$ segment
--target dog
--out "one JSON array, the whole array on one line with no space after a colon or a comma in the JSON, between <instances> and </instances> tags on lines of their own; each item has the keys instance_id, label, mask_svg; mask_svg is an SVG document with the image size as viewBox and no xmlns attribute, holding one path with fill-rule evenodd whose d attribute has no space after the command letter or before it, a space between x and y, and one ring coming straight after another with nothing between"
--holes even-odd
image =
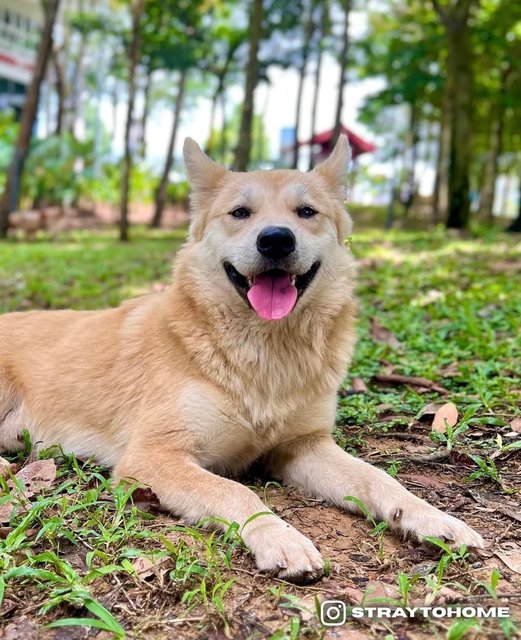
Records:
<instances>
[{"instance_id":1,"label":"dog","mask_svg":"<svg viewBox=\"0 0 521 640\"><path fill-rule=\"evenodd\" d=\"M333 440L337 392L354 350L357 303L355 295L356 264L345 243L352 224L345 207L345 183L350 154L347 138L341 135L331 155L309 173L287 170L232 172L210 160L190 137L184 141L184 159L191 187L191 218L188 239L176 257L171 286L162 292L139 297L113 309L97 311L42 311L6 314L0 318L0 443L4 449L15 448L25 427L44 448L59 442L63 449L112 467L116 479L131 479L152 487L164 508L192 523L214 518L217 523L237 523L259 569L298 583L321 575L325 563L311 541L269 510L252 490L230 478L260 459L269 473L305 493L347 510L360 511L357 501L345 501L346 496L356 497L375 518L386 521L391 528L418 539L436 535L454 544L483 547L482 537L459 519L442 512L406 490L388 474L346 453Z\"/></svg>"}]
</instances>

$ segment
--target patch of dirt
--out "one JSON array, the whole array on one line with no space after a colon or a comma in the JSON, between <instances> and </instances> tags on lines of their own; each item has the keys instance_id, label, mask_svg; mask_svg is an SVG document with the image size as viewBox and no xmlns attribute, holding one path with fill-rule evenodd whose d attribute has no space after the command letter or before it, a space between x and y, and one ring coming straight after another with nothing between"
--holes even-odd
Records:
<instances>
[{"instance_id":1,"label":"patch of dirt","mask_svg":"<svg viewBox=\"0 0 521 640\"><path fill-rule=\"evenodd\" d=\"M429 625L415 621L357 621L351 618L344 627L326 629L319 626L316 614L316 601L341 600L349 605L359 604L365 592L372 597L399 598L397 578L400 573L425 575L432 571L441 556L440 551L428 545L400 539L392 534L371 535L373 525L362 518L302 497L298 492L273 486L264 489L256 478L245 481L257 484L259 496L279 515L313 540L330 565L329 576L311 585L296 586L257 572L250 554L238 548L232 554L232 569L222 568L221 581L235 580L224 600L224 608L220 615L210 603L189 609L181 601L187 585L174 582L167 576L173 565L171 559L157 565L137 563L139 578L106 579L94 595L127 629L131 638L151 640L182 639L190 640L267 639L282 628L289 632L291 619L298 617L301 637L332 640L385 637L390 628L398 639L421 640L432 638L435 631L443 638L453 620L433 619ZM393 438L392 432L389 437L369 436L360 456L371 462L392 461L394 451L405 457L397 476L407 488L432 504L462 519L482 533L487 545L484 550L472 551L465 563L452 563L447 569L443 587L431 604L463 603L484 606L509 606L511 618L521 620L521 576L519 566L521 535L516 497L521 489L521 459L512 455L501 471L509 487L517 492L511 498L489 481L468 483L465 479L471 467L456 455L439 462L406 462L407 451L421 457L424 446L416 437L407 442L406 435ZM99 630L69 627L53 630L43 629L41 624L51 619L36 616L38 607L22 593L4 602L2 640L73 640L86 638L109 639L111 635ZM409 605L420 606L429 603L430 591L421 580L416 583ZM496 566L502 574L496 589L499 599L496 603L479 583L489 584L491 573ZM177 521L166 515L160 515L147 527L160 533ZM481 638L502 638L496 622L486 620ZM87 549L72 548L67 558L74 566L82 563ZM181 539L191 544L181 532L167 534L174 543ZM59 617L70 616L72 611L63 609ZM72 615L81 616L81 612L73 611Z\"/></svg>"}]
</instances>

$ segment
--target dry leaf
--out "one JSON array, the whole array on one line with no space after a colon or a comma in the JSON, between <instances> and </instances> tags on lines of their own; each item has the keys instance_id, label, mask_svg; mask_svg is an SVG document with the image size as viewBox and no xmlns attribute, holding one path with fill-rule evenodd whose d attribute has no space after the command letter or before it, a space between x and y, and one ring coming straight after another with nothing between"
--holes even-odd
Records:
<instances>
[{"instance_id":1,"label":"dry leaf","mask_svg":"<svg viewBox=\"0 0 521 640\"><path fill-rule=\"evenodd\" d=\"M367 387L365 383L362 379L358 377L354 377L352 380L352 388L354 392L359 393L366 393L367 391Z\"/></svg>"},{"instance_id":2,"label":"dry leaf","mask_svg":"<svg viewBox=\"0 0 521 640\"><path fill-rule=\"evenodd\" d=\"M508 568L516 573L521 574L521 546L514 542L503 543L503 548L494 552L494 553Z\"/></svg>"},{"instance_id":3,"label":"dry leaf","mask_svg":"<svg viewBox=\"0 0 521 640\"><path fill-rule=\"evenodd\" d=\"M435 413L432 425L432 432L446 433L447 426L453 427L457 424L458 418L458 411L456 405L453 403L446 403L439 408Z\"/></svg>"},{"instance_id":4,"label":"dry leaf","mask_svg":"<svg viewBox=\"0 0 521 640\"><path fill-rule=\"evenodd\" d=\"M513 431L517 433L521 433L521 418L517 417L519 418L514 418L510 423L510 427Z\"/></svg>"},{"instance_id":5,"label":"dry leaf","mask_svg":"<svg viewBox=\"0 0 521 640\"><path fill-rule=\"evenodd\" d=\"M432 423L434 416L438 410L442 405L435 403L429 403L423 407L417 416L417 420L424 422L430 421Z\"/></svg>"},{"instance_id":6,"label":"dry leaf","mask_svg":"<svg viewBox=\"0 0 521 640\"><path fill-rule=\"evenodd\" d=\"M159 508L160 504L159 498L157 496L150 487L137 487L132 494L132 502L139 510L148 513Z\"/></svg>"},{"instance_id":7,"label":"dry leaf","mask_svg":"<svg viewBox=\"0 0 521 640\"><path fill-rule=\"evenodd\" d=\"M56 477L56 463L51 459L33 461L23 467L14 477L23 482L24 490L20 491L12 479L8 480L7 484L14 499L28 499L39 493L50 486ZM0 506L0 522L9 522L13 506L11 501Z\"/></svg>"},{"instance_id":8,"label":"dry leaf","mask_svg":"<svg viewBox=\"0 0 521 640\"><path fill-rule=\"evenodd\" d=\"M380 323L377 318L373 317L371 318L370 333L370 337L376 342L380 343L387 344L393 348L400 348L402 345L393 333L383 326Z\"/></svg>"}]
</instances>

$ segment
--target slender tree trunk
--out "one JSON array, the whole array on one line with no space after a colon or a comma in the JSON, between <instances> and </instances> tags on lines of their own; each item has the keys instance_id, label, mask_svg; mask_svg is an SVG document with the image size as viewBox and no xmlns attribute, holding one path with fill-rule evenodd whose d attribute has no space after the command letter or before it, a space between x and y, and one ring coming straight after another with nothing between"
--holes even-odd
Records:
<instances>
[{"instance_id":1,"label":"slender tree trunk","mask_svg":"<svg viewBox=\"0 0 521 640\"><path fill-rule=\"evenodd\" d=\"M183 70L180 74L178 88L174 110L172 127L170 136L166 158L161 178L156 194L154 215L150 225L151 228L160 228L164 209L167 197L167 189L169 180L169 176L172 166L176 140L184 98L187 71Z\"/></svg>"},{"instance_id":2,"label":"slender tree trunk","mask_svg":"<svg viewBox=\"0 0 521 640\"><path fill-rule=\"evenodd\" d=\"M75 136L79 135L77 124L79 120L83 115L82 111L82 101L84 85L84 70L85 54L87 43L87 39L86 34L82 31L78 53L76 58L71 92L70 107L68 117L68 129L71 135Z\"/></svg>"},{"instance_id":3,"label":"slender tree trunk","mask_svg":"<svg viewBox=\"0 0 521 640\"><path fill-rule=\"evenodd\" d=\"M55 135L59 135L62 133L65 110L66 93L63 68L59 60L59 51L53 48L52 55L52 59L55 76L55 85L57 97L57 110L55 130Z\"/></svg>"},{"instance_id":4,"label":"slender tree trunk","mask_svg":"<svg viewBox=\"0 0 521 640\"><path fill-rule=\"evenodd\" d=\"M147 149L146 144L146 136L147 124L150 108L151 77L152 72L148 64L145 70L145 83L143 91L143 110L141 115L139 151L142 161L146 159L146 153Z\"/></svg>"},{"instance_id":5,"label":"slender tree trunk","mask_svg":"<svg viewBox=\"0 0 521 640\"><path fill-rule=\"evenodd\" d=\"M448 182L450 158L450 153L452 122L452 98L450 94L449 89L445 86L443 98L440 128L438 139L438 149L436 167L436 174L434 190L433 207L433 221L435 224L446 220L448 211Z\"/></svg>"},{"instance_id":6,"label":"slender tree trunk","mask_svg":"<svg viewBox=\"0 0 521 640\"><path fill-rule=\"evenodd\" d=\"M406 181L407 189L407 196L405 202L403 202L404 208L404 217L408 218L411 209L413 204L415 195L416 179L417 148L418 138L418 107L415 101L410 104L410 111L408 151L408 164Z\"/></svg>"},{"instance_id":7,"label":"slender tree trunk","mask_svg":"<svg viewBox=\"0 0 521 640\"><path fill-rule=\"evenodd\" d=\"M298 166L300 146L299 145L299 134L301 107L304 85L307 68L310 46L314 28L313 15L314 3L310 2L308 14L303 34L304 38L302 49L302 54L301 63L299 69L299 79L297 95L295 118L295 140L292 164L292 168L296 169Z\"/></svg>"},{"instance_id":8,"label":"slender tree trunk","mask_svg":"<svg viewBox=\"0 0 521 640\"><path fill-rule=\"evenodd\" d=\"M347 83L348 53L349 55L349 21L352 4L352 0L343 0L342 4L344 13L344 18L342 39L342 48L339 61L340 69L338 88L338 92L336 108L334 124L333 137L331 143L334 146L340 134L342 123L341 121L344 102L344 90Z\"/></svg>"},{"instance_id":9,"label":"slender tree trunk","mask_svg":"<svg viewBox=\"0 0 521 640\"><path fill-rule=\"evenodd\" d=\"M320 24L320 28L317 45L317 56L314 80L314 90L312 104L311 120L310 141L312 141L316 133L316 124L318 108L318 101L320 93L320 87L322 66L323 44L326 28L326 7L319 5L321 13L319 16ZM308 169L312 170L314 166L313 144L311 143Z\"/></svg>"},{"instance_id":10,"label":"slender tree trunk","mask_svg":"<svg viewBox=\"0 0 521 640\"><path fill-rule=\"evenodd\" d=\"M112 141L114 141L116 132L118 119L117 116L117 110L119 98L118 83L117 79L113 78L114 82L111 91L111 107L112 125L111 129L112 137Z\"/></svg>"},{"instance_id":11,"label":"slender tree trunk","mask_svg":"<svg viewBox=\"0 0 521 640\"><path fill-rule=\"evenodd\" d=\"M125 129L124 146L124 153L121 182L120 216L119 227L119 236L121 241L128 241L128 207L130 183L130 178L132 166L131 131L133 122L136 92L136 71L140 56L141 42L141 24L144 2L144 0L135 0L132 5L132 33L129 54L129 76L128 99L127 116Z\"/></svg>"},{"instance_id":12,"label":"slender tree trunk","mask_svg":"<svg viewBox=\"0 0 521 640\"><path fill-rule=\"evenodd\" d=\"M488 149L484 166L482 186L481 185L480 196L479 216L481 220L486 221L492 220L493 214L493 207L498 168L498 160L501 153L505 111L505 96L508 78L511 69L509 66L502 69L499 94L497 100L492 108L494 112L490 130Z\"/></svg>"},{"instance_id":13,"label":"slender tree trunk","mask_svg":"<svg viewBox=\"0 0 521 640\"><path fill-rule=\"evenodd\" d=\"M227 129L228 126L226 110L226 88L223 86L221 97L222 124L222 133L221 131L219 150L220 159L223 164L226 164L226 156L228 152Z\"/></svg>"},{"instance_id":14,"label":"slender tree trunk","mask_svg":"<svg viewBox=\"0 0 521 640\"><path fill-rule=\"evenodd\" d=\"M235 154L235 160L233 168L236 171L246 171L248 166L251 150L252 127L254 108L254 96L255 90L258 80L259 64L258 57L258 51L262 35L263 5L263 0L251 0L249 26L250 24L250 36L248 62L246 69L245 92L240 125L239 138Z\"/></svg>"},{"instance_id":15,"label":"slender tree trunk","mask_svg":"<svg viewBox=\"0 0 521 640\"><path fill-rule=\"evenodd\" d=\"M216 118L218 102L223 88L223 80L219 74L218 79L218 85L212 97L210 114L209 129L208 141L206 146L206 150L207 154L211 156L214 152L215 142L215 118Z\"/></svg>"},{"instance_id":16,"label":"slender tree trunk","mask_svg":"<svg viewBox=\"0 0 521 640\"><path fill-rule=\"evenodd\" d=\"M508 227L506 231L510 232L514 232L521 233L521 165L519 165L518 176L518 212L517 216Z\"/></svg>"},{"instance_id":17,"label":"slender tree trunk","mask_svg":"<svg viewBox=\"0 0 521 640\"><path fill-rule=\"evenodd\" d=\"M472 56L473 52L470 39L469 20L471 6L476 0L461 0L451 5L441 5L439 0L432 1L445 29L448 47L446 80L452 104L452 112L448 190L448 212L446 224L449 228L466 229L470 219L469 177L472 152L473 80Z\"/></svg>"},{"instance_id":18,"label":"slender tree trunk","mask_svg":"<svg viewBox=\"0 0 521 640\"><path fill-rule=\"evenodd\" d=\"M19 197L19 189L33 129L38 109L41 85L44 79L48 62L51 55L53 42L53 30L59 6L59 0L47 0L44 5L45 11L45 21L36 59L32 80L28 88L25 103L22 111L17 139L11 164L8 170L3 194L0 200L0 238L6 238L9 226L9 213L17 208Z\"/></svg>"}]
</instances>

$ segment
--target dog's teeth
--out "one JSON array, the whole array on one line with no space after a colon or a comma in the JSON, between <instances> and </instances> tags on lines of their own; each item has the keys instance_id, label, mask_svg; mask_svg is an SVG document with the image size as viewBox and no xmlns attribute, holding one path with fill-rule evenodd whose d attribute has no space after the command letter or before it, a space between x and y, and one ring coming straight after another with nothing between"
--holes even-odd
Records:
<instances>
[{"instance_id":1,"label":"dog's teeth","mask_svg":"<svg viewBox=\"0 0 521 640\"><path fill-rule=\"evenodd\" d=\"M294 276L291 276L291 284L294 285L295 285L296 281L296 275L292 275Z\"/></svg>"},{"instance_id":2,"label":"dog's teeth","mask_svg":"<svg viewBox=\"0 0 521 640\"><path fill-rule=\"evenodd\" d=\"M248 278L247 281L249 287L251 287L253 284L253 282L251 278Z\"/></svg>"}]
</instances>

